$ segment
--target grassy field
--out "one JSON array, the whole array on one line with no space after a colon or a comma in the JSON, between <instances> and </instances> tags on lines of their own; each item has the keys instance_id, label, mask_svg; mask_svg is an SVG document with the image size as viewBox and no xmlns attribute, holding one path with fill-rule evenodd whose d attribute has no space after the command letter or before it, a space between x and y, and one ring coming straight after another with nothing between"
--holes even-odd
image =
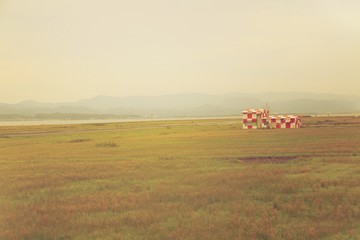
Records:
<instances>
[{"instance_id":1,"label":"grassy field","mask_svg":"<svg viewBox=\"0 0 360 240\"><path fill-rule=\"evenodd\" d=\"M242 130L241 119L171 121L98 124L0 127L0 239L206 239L360 239L360 117L303 118L305 129Z\"/></svg>"}]
</instances>

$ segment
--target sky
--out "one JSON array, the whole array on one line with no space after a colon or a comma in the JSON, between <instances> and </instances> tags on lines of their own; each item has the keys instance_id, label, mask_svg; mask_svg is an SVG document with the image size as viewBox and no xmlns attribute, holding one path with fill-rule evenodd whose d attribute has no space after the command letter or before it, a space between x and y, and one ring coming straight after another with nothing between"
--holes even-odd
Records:
<instances>
[{"instance_id":1,"label":"sky","mask_svg":"<svg viewBox=\"0 0 360 240\"><path fill-rule=\"evenodd\" d=\"M118 96L174 94L179 93L199 93L222 94L232 92L252 93L269 91L353 94L360 95L360 0L303 0L299 1L279 0L134 0L130 1L116 0L0 0L0 102L13 103L28 99L46 102L67 102L102 95Z\"/></svg>"}]
</instances>

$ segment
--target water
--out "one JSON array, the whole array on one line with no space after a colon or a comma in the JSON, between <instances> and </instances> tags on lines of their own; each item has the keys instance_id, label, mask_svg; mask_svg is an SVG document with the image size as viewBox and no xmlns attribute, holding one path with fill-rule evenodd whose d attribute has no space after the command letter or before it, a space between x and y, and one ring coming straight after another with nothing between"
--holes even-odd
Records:
<instances>
[{"instance_id":1,"label":"water","mask_svg":"<svg viewBox=\"0 0 360 240\"><path fill-rule=\"evenodd\" d=\"M134 122L157 121L164 121L187 120L193 120L216 119L232 119L241 118L238 116L229 116L223 117L225 116L221 117L193 117L165 118L145 118L123 119L99 119L77 120L34 120L12 121L0 121L0 126L20 126L43 125L53 125L74 124L86 124L103 123L126 122Z\"/></svg>"}]
</instances>

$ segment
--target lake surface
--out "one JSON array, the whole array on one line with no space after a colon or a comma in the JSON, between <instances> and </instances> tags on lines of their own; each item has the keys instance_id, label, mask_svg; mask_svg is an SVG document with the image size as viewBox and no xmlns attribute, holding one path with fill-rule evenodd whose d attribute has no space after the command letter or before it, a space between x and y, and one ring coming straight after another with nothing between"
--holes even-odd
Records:
<instances>
[{"instance_id":1,"label":"lake surface","mask_svg":"<svg viewBox=\"0 0 360 240\"><path fill-rule=\"evenodd\" d=\"M125 119L100 119L78 120L37 120L9 121L0 121L0 126L10 126L43 125L48 125L71 124L84 124L103 123L126 122L133 122L156 121L162 121L185 120L191 120L214 119L237 119L242 117L240 116L224 116L222 117L188 117L180 118L182 117L176 118L147 118Z\"/></svg>"}]
</instances>

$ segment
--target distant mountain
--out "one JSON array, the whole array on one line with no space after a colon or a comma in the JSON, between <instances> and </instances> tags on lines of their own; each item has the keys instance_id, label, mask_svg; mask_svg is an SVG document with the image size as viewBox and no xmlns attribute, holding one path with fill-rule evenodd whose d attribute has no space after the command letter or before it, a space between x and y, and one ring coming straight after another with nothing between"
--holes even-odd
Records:
<instances>
[{"instance_id":1,"label":"distant mountain","mask_svg":"<svg viewBox=\"0 0 360 240\"><path fill-rule=\"evenodd\" d=\"M99 96L89 99L87 99L76 102L76 105L86 106L87 107L101 109L121 108L144 109L170 109L191 108L197 106L208 104L214 104L221 100L222 96L218 95L194 94L175 94L173 95L149 96L139 96L121 97Z\"/></svg>"},{"instance_id":2,"label":"distant mountain","mask_svg":"<svg viewBox=\"0 0 360 240\"><path fill-rule=\"evenodd\" d=\"M215 116L240 115L243 109L248 108L259 108L264 107L266 103L270 105L270 111L274 113L295 113L299 114L322 113L349 113L360 112L360 96L354 95L320 94L296 92L285 93L279 92L267 92L263 93L231 93L222 95L202 94L198 93L165 95L157 96L138 96L122 97L100 96L69 103L41 103L34 101L23 101L16 104L0 104L0 116L9 115L13 116L17 114L24 116L44 114L40 116L52 115L52 119L57 114L83 114L89 116L92 114L98 118L101 114L108 117L134 116L143 117L149 116L166 117L191 116Z\"/></svg>"}]
</instances>

